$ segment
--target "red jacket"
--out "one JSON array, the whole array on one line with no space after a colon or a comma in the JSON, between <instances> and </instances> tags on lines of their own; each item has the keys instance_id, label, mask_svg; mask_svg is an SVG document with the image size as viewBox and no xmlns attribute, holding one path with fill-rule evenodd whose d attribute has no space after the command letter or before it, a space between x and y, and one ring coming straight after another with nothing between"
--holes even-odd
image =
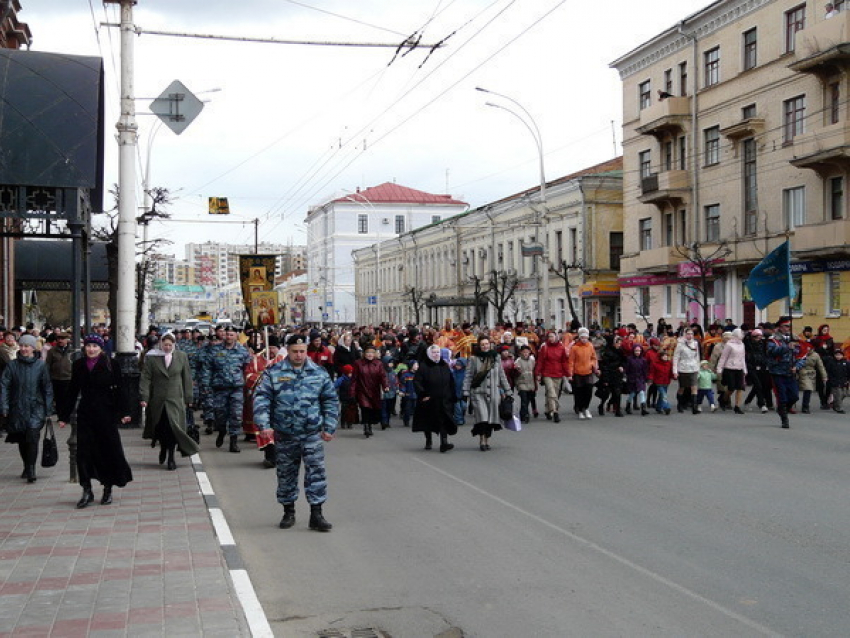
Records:
<instances>
[{"instance_id":1,"label":"red jacket","mask_svg":"<svg viewBox=\"0 0 850 638\"><path fill-rule=\"evenodd\" d=\"M538 353L535 368L535 375L541 377L557 378L570 376L569 363L565 347L560 341L553 344L547 341L540 349Z\"/></svg>"},{"instance_id":2,"label":"red jacket","mask_svg":"<svg viewBox=\"0 0 850 638\"><path fill-rule=\"evenodd\" d=\"M660 357L656 357L650 360L649 369L649 380L656 385L670 385L672 378L672 360L663 361Z\"/></svg>"}]
</instances>

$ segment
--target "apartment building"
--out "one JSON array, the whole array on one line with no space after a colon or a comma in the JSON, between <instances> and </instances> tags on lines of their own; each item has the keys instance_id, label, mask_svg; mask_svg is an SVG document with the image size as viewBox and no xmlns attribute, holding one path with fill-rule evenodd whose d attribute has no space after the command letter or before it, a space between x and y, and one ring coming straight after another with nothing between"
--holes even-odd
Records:
<instances>
[{"instance_id":1,"label":"apartment building","mask_svg":"<svg viewBox=\"0 0 850 638\"><path fill-rule=\"evenodd\" d=\"M232 244L208 241L200 244L190 243L185 246L186 261L195 274L196 282L200 285L211 287L224 287L238 282L239 256L256 253L276 256L275 276L280 277L292 272L306 269L307 250L305 246L284 244L260 243L256 246L252 244Z\"/></svg>"},{"instance_id":2,"label":"apartment building","mask_svg":"<svg viewBox=\"0 0 850 638\"><path fill-rule=\"evenodd\" d=\"M480 294L487 286L493 272L500 279L516 278L516 289L503 311L505 321L533 323L541 319L547 326L564 327L571 321L570 303L583 323L613 326L619 321L619 290L617 276L623 244L622 209L622 158L615 159L546 183L546 202L542 202L539 185L451 218L354 251L354 274L358 324L386 321L399 325L417 320L411 290L416 291L416 303L420 305L420 320L434 323L471 321L477 316L482 323L493 326L498 318L492 304L479 309ZM547 266L566 275L567 281Z\"/></svg>"},{"instance_id":3,"label":"apartment building","mask_svg":"<svg viewBox=\"0 0 850 638\"><path fill-rule=\"evenodd\" d=\"M847 248L850 237L846 191L850 159L850 113L848 109L850 54L850 15L842 1L828 18L822 2L791 0L719 0L682 20L612 63L623 83L624 213L625 244L620 277L623 320L703 321L703 299L709 320L731 318L735 323L771 320L790 311L800 325L830 323L837 334L850 334L850 260ZM745 286L751 268L787 238L791 241L797 298L776 302L762 312L756 309Z\"/></svg>"}]
</instances>

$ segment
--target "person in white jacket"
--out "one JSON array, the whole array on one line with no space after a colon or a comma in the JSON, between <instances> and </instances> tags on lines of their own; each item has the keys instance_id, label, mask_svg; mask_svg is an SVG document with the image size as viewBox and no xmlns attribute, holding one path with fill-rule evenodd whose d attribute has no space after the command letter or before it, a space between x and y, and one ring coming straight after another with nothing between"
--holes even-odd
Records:
<instances>
[{"instance_id":1,"label":"person in white jacket","mask_svg":"<svg viewBox=\"0 0 850 638\"><path fill-rule=\"evenodd\" d=\"M677 392L678 412L682 413L690 401L693 414L699 414L696 398L698 391L698 376L701 358L699 342L695 340L692 329L687 329L677 345L673 357L673 378L678 380L679 388Z\"/></svg>"},{"instance_id":2,"label":"person in white jacket","mask_svg":"<svg viewBox=\"0 0 850 638\"><path fill-rule=\"evenodd\" d=\"M738 328L732 331L732 336L726 344L720 356L717 367L717 373L729 393L734 395L734 413L743 414L741 404L745 383L745 379L748 372L746 364L746 355L743 340L743 332Z\"/></svg>"}]
</instances>

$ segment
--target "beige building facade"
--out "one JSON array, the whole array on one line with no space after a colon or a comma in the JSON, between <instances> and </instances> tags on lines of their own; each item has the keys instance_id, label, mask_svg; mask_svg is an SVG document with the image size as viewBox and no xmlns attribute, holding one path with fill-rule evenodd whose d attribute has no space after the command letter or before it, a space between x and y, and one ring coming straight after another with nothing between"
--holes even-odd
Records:
<instances>
[{"instance_id":1,"label":"beige building facade","mask_svg":"<svg viewBox=\"0 0 850 638\"><path fill-rule=\"evenodd\" d=\"M443 323L446 319L457 322L478 320L486 325L495 325L497 318L494 306L485 303L476 311L476 293L485 289L492 274L517 280L516 290L504 310L505 321L535 323L548 310L547 326L564 327L572 319L565 280L550 268L543 268L544 263L567 275L573 304L581 322L612 326L619 320L619 293L617 275L623 242L622 213L622 157L547 183L545 204L541 202L539 186L399 236L378 245L353 251L357 324L382 323L402 324L416 322L413 295L420 306L420 322Z\"/></svg>"},{"instance_id":2,"label":"beige building facade","mask_svg":"<svg viewBox=\"0 0 850 638\"><path fill-rule=\"evenodd\" d=\"M827 19L823 2L784 0L718 0L611 63L623 81L624 213L625 246L620 275L623 321L703 321L703 299L709 321L731 318L735 323L771 320L790 311L799 325L829 323L839 335L850 334L850 259L847 248L850 232L846 194L850 164L850 80L850 12L840 10ZM786 239L790 239L797 298L779 301L760 312L749 298L745 282L753 266Z\"/></svg>"}]
</instances>

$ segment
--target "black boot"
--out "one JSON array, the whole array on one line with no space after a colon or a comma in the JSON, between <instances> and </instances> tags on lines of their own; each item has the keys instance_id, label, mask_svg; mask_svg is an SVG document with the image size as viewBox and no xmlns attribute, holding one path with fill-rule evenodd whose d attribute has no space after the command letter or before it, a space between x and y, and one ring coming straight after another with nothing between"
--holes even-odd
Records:
<instances>
[{"instance_id":1,"label":"black boot","mask_svg":"<svg viewBox=\"0 0 850 638\"><path fill-rule=\"evenodd\" d=\"M780 417L781 421L781 425L782 429L790 429L790 424L788 416L788 409L785 404L781 404L777 406L777 411Z\"/></svg>"},{"instance_id":2,"label":"black boot","mask_svg":"<svg viewBox=\"0 0 850 638\"><path fill-rule=\"evenodd\" d=\"M432 437L431 432L426 432L425 435L425 445L424 449L427 450L431 450L432 448Z\"/></svg>"},{"instance_id":3,"label":"black boot","mask_svg":"<svg viewBox=\"0 0 850 638\"><path fill-rule=\"evenodd\" d=\"M625 412L630 415L632 414L632 405L630 401L627 401L626 405L625 406Z\"/></svg>"},{"instance_id":4,"label":"black boot","mask_svg":"<svg viewBox=\"0 0 850 638\"><path fill-rule=\"evenodd\" d=\"M453 449L454 445L448 442L447 435L441 434L440 452L443 453L447 452Z\"/></svg>"},{"instance_id":5,"label":"black boot","mask_svg":"<svg viewBox=\"0 0 850 638\"><path fill-rule=\"evenodd\" d=\"M264 468L269 469L276 467L276 450L274 444L269 444L263 448L264 456L263 464Z\"/></svg>"},{"instance_id":6,"label":"black boot","mask_svg":"<svg viewBox=\"0 0 850 638\"><path fill-rule=\"evenodd\" d=\"M101 501L101 505L107 505L112 503L112 485L103 485L103 493Z\"/></svg>"},{"instance_id":7,"label":"black boot","mask_svg":"<svg viewBox=\"0 0 850 638\"><path fill-rule=\"evenodd\" d=\"M229 452L234 453L239 453L240 449L238 446L238 435L231 435L230 437Z\"/></svg>"},{"instance_id":8,"label":"black boot","mask_svg":"<svg viewBox=\"0 0 850 638\"><path fill-rule=\"evenodd\" d=\"M226 431L224 429L220 429L218 433L215 444L218 448L222 447L226 435Z\"/></svg>"},{"instance_id":9,"label":"black boot","mask_svg":"<svg viewBox=\"0 0 850 638\"><path fill-rule=\"evenodd\" d=\"M332 530L332 525L324 519L322 512L322 504L317 505L311 505L311 514L309 524L309 528L313 530L325 532Z\"/></svg>"},{"instance_id":10,"label":"black boot","mask_svg":"<svg viewBox=\"0 0 850 638\"><path fill-rule=\"evenodd\" d=\"M162 442L161 447L159 454L159 464L161 465L165 463L167 456L168 451L164 443L163 444Z\"/></svg>"},{"instance_id":11,"label":"black boot","mask_svg":"<svg viewBox=\"0 0 850 638\"><path fill-rule=\"evenodd\" d=\"M28 464L26 467L26 478L28 483L33 483L37 481L36 472L36 468L35 464Z\"/></svg>"},{"instance_id":12,"label":"black boot","mask_svg":"<svg viewBox=\"0 0 850 638\"><path fill-rule=\"evenodd\" d=\"M294 526L296 521L295 510L295 503L285 503L284 506L284 514L278 526L282 529L288 529Z\"/></svg>"},{"instance_id":13,"label":"black boot","mask_svg":"<svg viewBox=\"0 0 850 638\"><path fill-rule=\"evenodd\" d=\"M94 499L94 497L90 483L87 485L83 485L83 493L81 498L77 503L76 507L80 509L87 507Z\"/></svg>"},{"instance_id":14,"label":"black boot","mask_svg":"<svg viewBox=\"0 0 850 638\"><path fill-rule=\"evenodd\" d=\"M200 433L199 429L197 425L193 425L188 428L188 434L196 443L200 443Z\"/></svg>"},{"instance_id":15,"label":"black boot","mask_svg":"<svg viewBox=\"0 0 850 638\"><path fill-rule=\"evenodd\" d=\"M213 424L213 422L209 420L205 422L205 434L209 435L213 433L214 429Z\"/></svg>"},{"instance_id":16,"label":"black boot","mask_svg":"<svg viewBox=\"0 0 850 638\"><path fill-rule=\"evenodd\" d=\"M173 445L168 448L167 453L167 470L176 470L175 453L175 446Z\"/></svg>"},{"instance_id":17,"label":"black boot","mask_svg":"<svg viewBox=\"0 0 850 638\"><path fill-rule=\"evenodd\" d=\"M642 403L644 404L641 404L641 415L643 416L647 416L649 413L647 408L646 403Z\"/></svg>"}]
</instances>

